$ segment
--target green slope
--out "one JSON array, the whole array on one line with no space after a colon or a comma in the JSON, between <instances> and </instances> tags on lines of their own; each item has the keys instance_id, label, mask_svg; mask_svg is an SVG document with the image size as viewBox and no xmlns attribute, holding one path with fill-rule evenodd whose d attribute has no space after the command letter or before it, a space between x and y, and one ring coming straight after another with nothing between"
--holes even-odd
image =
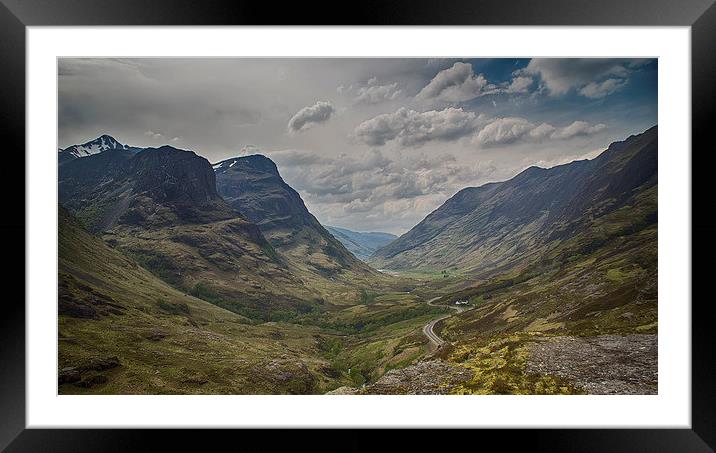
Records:
<instances>
[{"instance_id":1,"label":"green slope","mask_svg":"<svg viewBox=\"0 0 716 453\"><path fill-rule=\"evenodd\" d=\"M318 358L320 352L312 335L317 332L314 327L277 324L253 325L248 319L174 289L128 258L87 233L63 208L59 210L59 367L61 380L80 380L61 384L59 393L134 393L139 394L188 393L309 393L316 391L329 380L320 371L327 363Z\"/></svg>"}]
</instances>

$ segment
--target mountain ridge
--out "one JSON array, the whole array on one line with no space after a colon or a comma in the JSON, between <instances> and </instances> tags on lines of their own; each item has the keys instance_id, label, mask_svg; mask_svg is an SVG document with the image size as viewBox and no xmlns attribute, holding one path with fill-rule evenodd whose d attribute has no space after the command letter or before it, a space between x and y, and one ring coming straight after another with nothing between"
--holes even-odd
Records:
<instances>
[{"instance_id":1,"label":"mountain ridge","mask_svg":"<svg viewBox=\"0 0 716 453\"><path fill-rule=\"evenodd\" d=\"M438 268L453 267L480 271L514 262L523 254L535 253L537 248L543 247L551 241L563 239L588 226L590 221L624 205L637 189L645 190L656 184L657 152L657 126L613 144L592 160L581 160L549 168L530 167L507 181L462 189L400 238L376 251L370 261L374 266L391 269L430 267Z\"/></svg>"}]
</instances>

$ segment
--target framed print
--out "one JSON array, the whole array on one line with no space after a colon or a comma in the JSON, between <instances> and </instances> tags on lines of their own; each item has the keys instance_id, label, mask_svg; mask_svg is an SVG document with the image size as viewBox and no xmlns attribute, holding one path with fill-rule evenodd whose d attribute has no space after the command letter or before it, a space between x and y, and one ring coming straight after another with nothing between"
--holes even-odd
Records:
<instances>
[{"instance_id":1,"label":"framed print","mask_svg":"<svg viewBox=\"0 0 716 453\"><path fill-rule=\"evenodd\" d=\"M7 285L15 290L23 272L25 305L8 303L3 328L2 445L12 451L113 449L142 446L132 428L481 428L480 436L504 437L499 428L515 428L520 446L550 445L559 450L711 450L714 444L711 336L703 298L692 297L692 277L710 266L692 266L692 232L711 233L710 223L692 223L692 206L709 206L707 189L692 190L692 169L708 171L708 162L692 167L692 147L705 148L713 97L715 9L710 2L546 2L541 11L524 2L452 2L439 9L422 2L375 3L351 16L316 21L306 13L245 4L194 6L180 2L158 2L148 10L128 2L3 2L3 95L8 164L5 181L10 216L4 222L9 251L25 257L8 272ZM191 442L186 433L145 432L145 436ZM712 245L705 239L694 256L709 254Z\"/></svg>"}]
</instances>

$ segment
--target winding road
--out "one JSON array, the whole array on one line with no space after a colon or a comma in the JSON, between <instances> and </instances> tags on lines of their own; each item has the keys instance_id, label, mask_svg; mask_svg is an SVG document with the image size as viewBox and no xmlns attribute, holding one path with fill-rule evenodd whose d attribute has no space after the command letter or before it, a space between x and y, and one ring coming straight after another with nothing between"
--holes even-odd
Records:
<instances>
[{"instance_id":1,"label":"winding road","mask_svg":"<svg viewBox=\"0 0 716 453\"><path fill-rule=\"evenodd\" d=\"M443 344L447 342L440 338L433 330L435 326L438 322L453 315L444 315L440 317L432 320L424 326L422 330L423 334L427 337L432 345L436 348L440 347ZM455 309L458 314L464 311L464 307L456 306L449 306L449 308ZM428 305L435 306L432 302L437 300L442 296L438 296L431 299L427 302Z\"/></svg>"}]
</instances>

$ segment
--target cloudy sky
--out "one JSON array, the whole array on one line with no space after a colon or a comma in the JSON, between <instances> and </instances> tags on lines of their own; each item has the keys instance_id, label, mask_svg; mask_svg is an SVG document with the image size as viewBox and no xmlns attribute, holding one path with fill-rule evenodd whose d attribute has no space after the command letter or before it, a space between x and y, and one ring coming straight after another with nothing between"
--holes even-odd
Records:
<instances>
[{"instance_id":1,"label":"cloudy sky","mask_svg":"<svg viewBox=\"0 0 716 453\"><path fill-rule=\"evenodd\" d=\"M503 59L60 59L59 64L59 148L84 143L106 132L124 144L147 147L165 144L194 151L214 163L234 156L261 153L275 160L284 179L300 193L310 210L322 223L363 231L405 232L461 188L508 179L533 164L546 167L596 155L610 144L657 124L657 60L610 59Z\"/></svg>"}]
</instances>

